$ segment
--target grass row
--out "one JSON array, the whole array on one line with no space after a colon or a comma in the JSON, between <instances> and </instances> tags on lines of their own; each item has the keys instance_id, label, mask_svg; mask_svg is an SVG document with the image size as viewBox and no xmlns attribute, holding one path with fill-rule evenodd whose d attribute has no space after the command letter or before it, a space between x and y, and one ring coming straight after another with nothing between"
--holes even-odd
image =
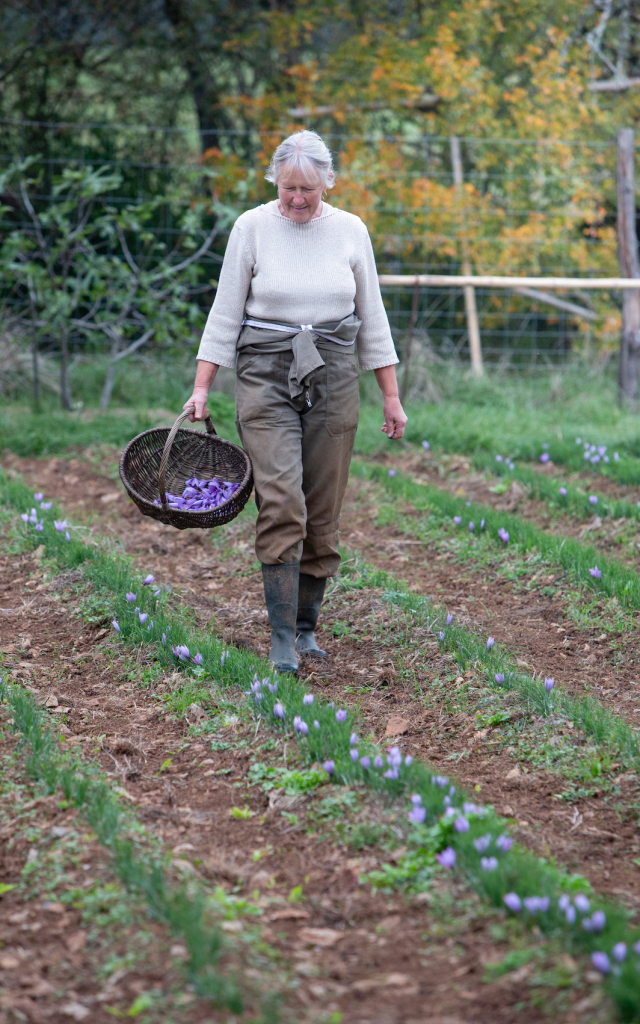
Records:
<instances>
[{"instance_id":1,"label":"grass row","mask_svg":"<svg viewBox=\"0 0 640 1024\"><path fill-rule=\"evenodd\" d=\"M131 646L149 645L160 664L184 671L186 683L241 687L255 715L276 732L296 733L305 762L324 764L336 782L364 785L396 801L403 801L414 827L412 844L417 857L432 865L436 855L444 866L456 865L483 899L496 908L506 905L575 953L611 953L623 941L630 954L608 972L608 987L624 1019L640 1019L640 987L636 953L630 948L640 937L640 930L629 930L626 911L615 905L591 896L591 905L578 902L588 889L587 883L510 842L504 821L490 808L477 807L451 780L438 775L427 765L403 756L396 747L384 754L359 731L355 714L306 693L303 684L291 676L278 677L251 652L232 648L223 658L223 643L196 628L172 606L168 594L155 590L133 574L128 560L73 540L62 543L49 518L41 534L21 527L23 543L33 548L39 543L63 566L83 565L83 573L114 618L120 637ZM29 506L32 493L17 481L0 474L0 499L18 510ZM451 647L466 646L460 657L497 658L493 651L482 652L480 642L454 627L450 634ZM592 923L591 930L580 926L581 919Z\"/></svg>"},{"instance_id":2,"label":"grass row","mask_svg":"<svg viewBox=\"0 0 640 1024\"><path fill-rule=\"evenodd\" d=\"M519 516L466 500L428 484L417 483L399 472L391 478L385 468L356 461L352 464L352 473L363 479L373 480L383 485L394 497L406 500L418 510L452 521L456 517L460 518L459 527L469 535L483 533L502 545L516 545L523 552L535 550L567 571L578 581L596 592L609 597L615 597L622 607L634 610L640 608L640 576L617 561L603 555L594 548L575 538L558 536L546 532ZM500 531L506 531L509 540L501 540ZM469 526L470 522L474 524L473 532ZM590 571L600 571L600 576Z\"/></svg>"}]
</instances>

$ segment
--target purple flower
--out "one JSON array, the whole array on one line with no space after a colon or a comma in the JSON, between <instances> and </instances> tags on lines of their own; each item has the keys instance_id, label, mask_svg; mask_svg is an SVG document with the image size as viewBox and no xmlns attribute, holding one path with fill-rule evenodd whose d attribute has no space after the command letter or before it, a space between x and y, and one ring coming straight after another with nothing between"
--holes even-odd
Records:
<instances>
[{"instance_id":1,"label":"purple flower","mask_svg":"<svg viewBox=\"0 0 640 1024\"><path fill-rule=\"evenodd\" d=\"M38 532L43 532L44 530L44 523L45 522L41 521L35 525L35 530Z\"/></svg>"},{"instance_id":2,"label":"purple flower","mask_svg":"<svg viewBox=\"0 0 640 1024\"><path fill-rule=\"evenodd\" d=\"M412 794L410 798L413 805L416 806L420 806L422 803L422 799L420 794Z\"/></svg>"},{"instance_id":3,"label":"purple flower","mask_svg":"<svg viewBox=\"0 0 640 1024\"><path fill-rule=\"evenodd\" d=\"M516 913L520 911L522 906L520 898L514 893L507 893L503 898L503 900L506 905L512 912Z\"/></svg>"},{"instance_id":4,"label":"purple flower","mask_svg":"<svg viewBox=\"0 0 640 1024\"><path fill-rule=\"evenodd\" d=\"M121 629L117 621L113 619L112 624L113 628L117 631L115 632L121 633Z\"/></svg>"},{"instance_id":5,"label":"purple flower","mask_svg":"<svg viewBox=\"0 0 640 1024\"><path fill-rule=\"evenodd\" d=\"M447 613L446 625L449 626L451 625L453 619L453 615L451 613Z\"/></svg>"},{"instance_id":6,"label":"purple flower","mask_svg":"<svg viewBox=\"0 0 640 1024\"><path fill-rule=\"evenodd\" d=\"M267 682L267 686L271 694L273 694L277 692L278 685L277 681L273 682L274 683ZM263 682L265 681L264 679Z\"/></svg>"},{"instance_id":7,"label":"purple flower","mask_svg":"<svg viewBox=\"0 0 640 1024\"><path fill-rule=\"evenodd\" d=\"M397 780L399 775L397 767L393 767L388 769L388 770L384 772L384 777L393 780Z\"/></svg>"},{"instance_id":8,"label":"purple flower","mask_svg":"<svg viewBox=\"0 0 640 1024\"><path fill-rule=\"evenodd\" d=\"M141 613L140 611L139 616L139 620L141 625L145 623L148 617L148 613Z\"/></svg>"},{"instance_id":9,"label":"purple flower","mask_svg":"<svg viewBox=\"0 0 640 1024\"><path fill-rule=\"evenodd\" d=\"M595 505L598 504L598 497L595 495L590 495L588 499L588 500L591 505Z\"/></svg>"},{"instance_id":10,"label":"purple flower","mask_svg":"<svg viewBox=\"0 0 640 1024\"><path fill-rule=\"evenodd\" d=\"M496 840L496 847L503 852L507 852L511 847L513 843L513 839L503 834L501 834Z\"/></svg>"},{"instance_id":11,"label":"purple flower","mask_svg":"<svg viewBox=\"0 0 640 1024\"><path fill-rule=\"evenodd\" d=\"M196 653L192 660L196 665L201 666L203 662L203 658L201 654L202 653Z\"/></svg>"},{"instance_id":12,"label":"purple flower","mask_svg":"<svg viewBox=\"0 0 640 1024\"><path fill-rule=\"evenodd\" d=\"M156 597L157 597L161 594L161 590L159 589L158 589L153 592L153 596Z\"/></svg>"},{"instance_id":13,"label":"purple flower","mask_svg":"<svg viewBox=\"0 0 640 1024\"><path fill-rule=\"evenodd\" d=\"M561 486L559 489L559 494L562 496L566 496L567 494L567 490L565 487Z\"/></svg>"},{"instance_id":14,"label":"purple flower","mask_svg":"<svg viewBox=\"0 0 640 1024\"><path fill-rule=\"evenodd\" d=\"M587 913L590 908L590 902L587 896L583 894L579 894L575 897L574 901L576 908L582 913Z\"/></svg>"},{"instance_id":15,"label":"purple flower","mask_svg":"<svg viewBox=\"0 0 640 1024\"><path fill-rule=\"evenodd\" d=\"M303 697L303 704L306 705L310 705L314 703L314 695L312 694L305 694Z\"/></svg>"},{"instance_id":16,"label":"purple flower","mask_svg":"<svg viewBox=\"0 0 640 1024\"><path fill-rule=\"evenodd\" d=\"M294 719L294 729L302 735L307 736L309 731L307 723L303 720L302 720L300 716L296 716Z\"/></svg>"},{"instance_id":17,"label":"purple flower","mask_svg":"<svg viewBox=\"0 0 640 1024\"><path fill-rule=\"evenodd\" d=\"M419 824L423 824L426 818L426 811L424 807L418 806L414 806L412 810L408 814L408 818L412 823Z\"/></svg>"},{"instance_id":18,"label":"purple flower","mask_svg":"<svg viewBox=\"0 0 640 1024\"><path fill-rule=\"evenodd\" d=\"M370 758L368 756L364 756L360 758L360 763L363 769L369 769L371 766Z\"/></svg>"},{"instance_id":19,"label":"purple flower","mask_svg":"<svg viewBox=\"0 0 640 1024\"><path fill-rule=\"evenodd\" d=\"M36 492L38 493L34 493L34 500L38 502L41 502L44 496L42 492Z\"/></svg>"},{"instance_id":20,"label":"purple flower","mask_svg":"<svg viewBox=\"0 0 640 1024\"><path fill-rule=\"evenodd\" d=\"M476 849L479 853L484 853L488 848L492 840L492 834L487 834L474 840L474 845Z\"/></svg>"},{"instance_id":21,"label":"purple flower","mask_svg":"<svg viewBox=\"0 0 640 1024\"><path fill-rule=\"evenodd\" d=\"M396 470L394 469L389 469L388 473L389 477L393 477L392 478L396 476Z\"/></svg>"},{"instance_id":22,"label":"purple flower","mask_svg":"<svg viewBox=\"0 0 640 1024\"><path fill-rule=\"evenodd\" d=\"M165 647L167 643L167 640L166 633L163 633L162 636L162 642Z\"/></svg>"},{"instance_id":23,"label":"purple flower","mask_svg":"<svg viewBox=\"0 0 640 1024\"><path fill-rule=\"evenodd\" d=\"M480 529L483 530L485 526L485 519L483 518L480 523Z\"/></svg>"},{"instance_id":24,"label":"purple flower","mask_svg":"<svg viewBox=\"0 0 640 1024\"><path fill-rule=\"evenodd\" d=\"M465 814L477 814L482 815L482 808L478 808L474 803L468 802L463 802L463 810Z\"/></svg>"},{"instance_id":25,"label":"purple flower","mask_svg":"<svg viewBox=\"0 0 640 1024\"><path fill-rule=\"evenodd\" d=\"M615 960L620 963L626 959L627 953L627 944L621 941L614 945L612 951L612 955Z\"/></svg>"},{"instance_id":26,"label":"purple flower","mask_svg":"<svg viewBox=\"0 0 640 1024\"><path fill-rule=\"evenodd\" d=\"M599 580L601 578L602 574L601 570L596 566L594 567L589 569L589 572L594 578Z\"/></svg>"},{"instance_id":27,"label":"purple flower","mask_svg":"<svg viewBox=\"0 0 640 1024\"><path fill-rule=\"evenodd\" d=\"M540 462L542 463L546 463L549 461L550 457L549 453L545 452L540 456Z\"/></svg>"},{"instance_id":28,"label":"purple flower","mask_svg":"<svg viewBox=\"0 0 640 1024\"><path fill-rule=\"evenodd\" d=\"M502 526L498 531L498 536L503 543L507 544L509 540L509 533Z\"/></svg>"},{"instance_id":29,"label":"purple flower","mask_svg":"<svg viewBox=\"0 0 640 1024\"><path fill-rule=\"evenodd\" d=\"M597 446L598 455L604 456L607 450L607 446L600 446L602 445Z\"/></svg>"},{"instance_id":30,"label":"purple flower","mask_svg":"<svg viewBox=\"0 0 640 1024\"><path fill-rule=\"evenodd\" d=\"M380 769L383 767L384 763L382 758L380 755L376 755L374 759L374 766L376 769Z\"/></svg>"},{"instance_id":31,"label":"purple flower","mask_svg":"<svg viewBox=\"0 0 640 1024\"><path fill-rule=\"evenodd\" d=\"M351 758L354 764L358 761L359 758L359 754L357 748L353 747L355 748L351 748L350 753Z\"/></svg>"},{"instance_id":32,"label":"purple flower","mask_svg":"<svg viewBox=\"0 0 640 1024\"><path fill-rule=\"evenodd\" d=\"M353 732L350 737L350 746L353 746L352 747L356 745L358 740L357 737L357 733Z\"/></svg>"},{"instance_id":33,"label":"purple flower","mask_svg":"<svg viewBox=\"0 0 640 1024\"><path fill-rule=\"evenodd\" d=\"M439 636L440 641L444 641L445 639L445 633L442 631L440 631Z\"/></svg>"},{"instance_id":34,"label":"purple flower","mask_svg":"<svg viewBox=\"0 0 640 1024\"><path fill-rule=\"evenodd\" d=\"M502 455L496 455L495 459L497 463L498 462L502 462L503 460L503 459Z\"/></svg>"},{"instance_id":35,"label":"purple flower","mask_svg":"<svg viewBox=\"0 0 640 1024\"><path fill-rule=\"evenodd\" d=\"M126 595L126 599L128 603L129 603L133 602L136 598L136 594L132 592L128 592Z\"/></svg>"},{"instance_id":36,"label":"purple flower","mask_svg":"<svg viewBox=\"0 0 640 1024\"><path fill-rule=\"evenodd\" d=\"M189 649L184 645L177 645L172 648L173 653L179 660L184 661L189 660L190 656Z\"/></svg>"},{"instance_id":37,"label":"purple flower","mask_svg":"<svg viewBox=\"0 0 640 1024\"><path fill-rule=\"evenodd\" d=\"M456 856L455 852L451 847L447 847L440 853L435 855L436 861L437 859L443 868L452 868L456 862Z\"/></svg>"},{"instance_id":38,"label":"purple flower","mask_svg":"<svg viewBox=\"0 0 640 1024\"><path fill-rule=\"evenodd\" d=\"M461 816L454 821L453 827L457 832L464 833L469 831L469 822L465 817Z\"/></svg>"},{"instance_id":39,"label":"purple flower","mask_svg":"<svg viewBox=\"0 0 640 1024\"><path fill-rule=\"evenodd\" d=\"M423 440L422 445L422 446L425 450L429 450L430 448L430 444L427 440Z\"/></svg>"},{"instance_id":40,"label":"purple flower","mask_svg":"<svg viewBox=\"0 0 640 1024\"><path fill-rule=\"evenodd\" d=\"M45 510L49 510L52 508L52 504L53 504L51 501L47 502L42 501L40 504L41 509Z\"/></svg>"},{"instance_id":41,"label":"purple flower","mask_svg":"<svg viewBox=\"0 0 640 1024\"><path fill-rule=\"evenodd\" d=\"M58 521L54 521L54 526L57 532L64 532L66 528L67 524L66 520Z\"/></svg>"},{"instance_id":42,"label":"purple flower","mask_svg":"<svg viewBox=\"0 0 640 1024\"><path fill-rule=\"evenodd\" d=\"M71 541L71 537L69 532L67 530L65 533L65 539L68 543L69 542Z\"/></svg>"},{"instance_id":43,"label":"purple flower","mask_svg":"<svg viewBox=\"0 0 640 1024\"><path fill-rule=\"evenodd\" d=\"M606 953L598 951L593 953L591 958L593 966L602 974L607 974L610 970L610 962Z\"/></svg>"},{"instance_id":44,"label":"purple flower","mask_svg":"<svg viewBox=\"0 0 640 1024\"><path fill-rule=\"evenodd\" d=\"M402 756L399 747L396 746L387 748L388 754L387 758L387 762L391 767L396 768L400 767L402 760Z\"/></svg>"},{"instance_id":45,"label":"purple flower","mask_svg":"<svg viewBox=\"0 0 640 1024\"><path fill-rule=\"evenodd\" d=\"M525 907L530 914L535 914L541 911L545 913L548 909L549 903L549 897L544 897L533 896L529 897L526 897L523 902Z\"/></svg>"},{"instance_id":46,"label":"purple flower","mask_svg":"<svg viewBox=\"0 0 640 1024\"><path fill-rule=\"evenodd\" d=\"M566 894L562 894L558 901L558 907L563 911L567 909L571 902L570 897Z\"/></svg>"},{"instance_id":47,"label":"purple flower","mask_svg":"<svg viewBox=\"0 0 640 1024\"><path fill-rule=\"evenodd\" d=\"M474 531L475 527L475 525L473 521L470 521L469 524L469 529L472 533Z\"/></svg>"},{"instance_id":48,"label":"purple flower","mask_svg":"<svg viewBox=\"0 0 640 1024\"><path fill-rule=\"evenodd\" d=\"M498 861L495 857L491 856L492 857L481 857L481 866L483 871L495 871L498 867Z\"/></svg>"},{"instance_id":49,"label":"purple flower","mask_svg":"<svg viewBox=\"0 0 640 1024\"><path fill-rule=\"evenodd\" d=\"M411 755L406 755L404 761L405 766L408 767L412 764L413 758Z\"/></svg>"},{"instance_id":50,"label":"purple flower","mask_svg":"<svg viewBox=\"0 0 640 1024\"><path fill-rule=\"evenodd\" d=\"M565 911L565 917L568 924L573 925L576 920L576 911L574 906L568 905Z\"/></svg>"},{"instance_id":51,"label":"purple flower","mask_svg":"<svg viewBox=\"0 0 640 1024\"><path fill-rule=\"evenodd\" d=\"M29 514L27 513L22 513L20 517L25 524L29 521Z\"/></svg>"},{"instance_id":52,"label":"purple flower","mask_svg":"<svg viewBox=\"0 0 640 1024\"><path fill-rule=\"evenodd\" d=\"M347 710L338 710L336 713L336 720L341 723L346 721L347 714Z\"/></svg>"},{"instance_id":53,"label":"purple flower","mask_svg":"<svg viewBox=\"0 0 640 1024\"><path fill-rule=\"evenodd\" d=\"M326 771L329 776L333 776L335 769L335 764L333 760L326 760L323 765L323 769Z\"/></svg>"},{"instance_id":54,"label":"purple flower","mask_svg":"<svg viewBox=\"0 0 640 1024\"><path fill-rule=\"evenodd\" d=\"M495 638L493 637L489 637L487 641L486 647L489 652L493 647L495 643Z\"/></svg>"},{"instance_id":55,"label":"purple flower","mask_svg":"<svg viewBox=\"0 0 640 1024\"><path fill-rule=\"evenodd\" d=\"M275 717L284 720L285 715L284 714L284 709L282 705L277 701L274 705L273 712Z\"/></svg>"},{"instance_id":56,"label":"purple flower","mask_svg":"<svg viewBox=\"0 0 640 1024\"><path fill-rule=\"evenodd\" d=\"M593 914L591 920L592 926L592 930L597 933L601 932L604 928L606 924L606 917L603 911L597 909Z\"/></svg>"},{"instance_id":57,"label":"purple flower","mask_svg":"<svg viewBox=\"0 0 640 1024\"><path fill-rule=\"evenodd\" d=\"M640 957L640 941L638 941L634 946L634 950Z\"/></svg>"},{"instance_id":58,"label":"purple flower","mask_svg":"<svg viewBox=\"0 0 640 1024\"><path fill-rule=\"evenodd\" d=\"M144 580L143 583L144 587L145 586L152 584L154 582L155 578L152 574L148 574Z\"/></svg>"},{"instance_id":59,"label":"purple flower","mask_svg":"<svg viewBox=\"0 0 640 1024\"><path fill-rule=\"evenodd\" d=\"M459 525L460 525L461 521L461 516L454 516L453 518L454 524Z\"/></svg>"},{"instance_id":60,"label":"purple flower","mask_svg":"<svg viewBox=\"0 0 640 1024\"><path fill-rule=\"evenodd\" d=\"M619 460L619 454L618 452L614 452L614 461L618 462Z\"/></svg>"},{"instance_id":61,"label":"purple flower","mask_svg":"<svg viewBox=\"0 0 640 1024\"><path fill-rule=\"evenodd\" d=\"M313 724L315 728L319 730L320 728L320 724L318 720L314 720Z\"/></svg>"},{"instance_id":62,"label":"purple flower","mask_svg":"<svg viewBox=\"0 0 640 1024\"><path fill-rule=\"evenodd\" d=\"M554 677L546 677L544 681L544 687L546 692L551 692L554 686Z\"/></svg>"},{"instance_id":63,"label":"purple flower","mask_svg":"<svg viewBox=\"0 0 640 1024\"><path fill-rule=\"evenodd\" d=\"M495 678L495 682L499 685L500 685L505 682L505 677L503 673L496 673Z\"/></svg>"}]
</instances>

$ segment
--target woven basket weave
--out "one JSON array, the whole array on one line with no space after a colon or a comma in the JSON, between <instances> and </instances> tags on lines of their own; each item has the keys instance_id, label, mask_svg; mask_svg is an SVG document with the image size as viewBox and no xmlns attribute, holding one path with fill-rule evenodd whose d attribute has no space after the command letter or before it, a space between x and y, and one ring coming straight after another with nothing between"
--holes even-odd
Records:
<instances>
[{"instance_id":1,"label":"woven basket weave","mask_svg":"<svg viewBox=\"0 0 640 1024\"><path fill-rule=\"evenodd\" d=\"M205 422L206 432L179 427L182 422L195 409L191 406L177 419L172 428L157 428L145 431L134 438L122 452L119 467L120 477L128 493L143 514L180 529L216 527L232 520L242 511L252 491L253 481L250 459L241 447L218 437L210 417ZM214 477L241 485L231 497L213 509L193 511L172 509L167 505L166 492L181 495L187 480L194 476L208 480ZM153 504L160 497L162 505Z\"/></svg>"}]
</instances>

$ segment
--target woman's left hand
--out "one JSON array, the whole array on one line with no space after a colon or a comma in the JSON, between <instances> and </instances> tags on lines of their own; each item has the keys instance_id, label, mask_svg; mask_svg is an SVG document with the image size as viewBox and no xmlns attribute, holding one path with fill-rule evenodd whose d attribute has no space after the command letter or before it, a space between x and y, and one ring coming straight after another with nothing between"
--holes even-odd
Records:
<instances>
[{"instance_id":1,"label":"woman's left hand","mask_svg":"<svg viewBox=\"0 0 640 1024\"><path fill-rule=\"evenodd\" d=\"M407 417L397 396L385 397L383 409L384 409L385 422L381 429L390 439L400 439L403 435L407 421Z\"/></svg>"}]
</instances>

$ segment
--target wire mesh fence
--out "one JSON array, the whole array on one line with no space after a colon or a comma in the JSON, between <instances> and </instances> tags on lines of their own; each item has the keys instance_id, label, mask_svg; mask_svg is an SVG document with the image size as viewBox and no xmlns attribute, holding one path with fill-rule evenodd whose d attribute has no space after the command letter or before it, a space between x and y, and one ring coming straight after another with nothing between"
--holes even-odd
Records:
<instances>
[{"instance_id":1,"label":"wire mesh fence","mask_svg":"<svg viewBox=\"0 0 640 1024\"><path fill-rule=\"evenodd\" d=\"M369 227L380 273L460 273L465 264L478 273L588 277L617 275L615 223L615 143L509 139L460 139L461 180L455 181L450 139L432 136L374 137L324 133L336 157L339 181L327 200L361 216ZM0 167L25 156L37 156L33 169L39 172L37 202L42 205L56 201L54 183L67 167L102 166L118 174L118 185L104 198L119 209L161 195L168 198L154 221L154 230L169 242L177 233L175 210L203 197L242 211L274 197L273 188L263 180L270 154L287 132L281 131L216 133L212 147L200 152L201 135L195 127L181 129L140 126L4 122L0 138ZM618 343L621 303L616 293L589 293L587 289L567 297L591 314L584 317L517 293L487 288L476 291L484 359L519 366L562 361L576 350L606 352ZM462 290L424 287L418 297L414 329L422 347L443 358L468 359L468 336ZM382 290L397 345L401 355L410 322L413 289L388 287Z\"/></svg>"}]
</instances>

